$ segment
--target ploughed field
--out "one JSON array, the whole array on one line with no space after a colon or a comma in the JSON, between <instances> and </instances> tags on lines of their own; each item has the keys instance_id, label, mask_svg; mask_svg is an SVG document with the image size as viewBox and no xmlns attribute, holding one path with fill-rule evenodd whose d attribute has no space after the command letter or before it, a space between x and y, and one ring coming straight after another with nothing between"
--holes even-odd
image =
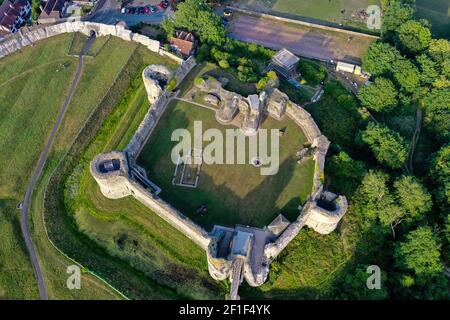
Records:
<instances>
[{"instance_id":1,"label":"ploughed field","mask_svg":"<svg viewBox=\"0 0 450 320\"><path fill-rule=\"evenodd\" d=\"M214 111L206 108L178 100L173 100L167 108L138 158L138 164L146 169L150 180L162 188L161 197L193 220L209 230L215 224L230 226L242 224L260 227L267 225L280 213L292 221L298 216L298 206L304 203L311 191L314 162L311 158L301 165L297 164L296 152L301 149L306 139L300 127L286 116L280 121L267 117L260 128L267 129L285 129L285 134L279 138L279 172L274 175L261 175L261 168L253 165L248 156L248 138L246 145L246 164L210 164L202 163L197 188L181 186L172 183L176 166L171 157L172 150L179 142L171 140L172 132L177 129L186 128L194 137L194 121L202 121L203 131L213 128L220 130L224 138L223 151L225 160L225 129L239 129L234 126L223 126L215 120ZM186 174L194 174L194 170L186 170ZM206 204L206 210L197 210ZM203 147L207 146L210 142L204 142ZM268 147L268 156L272 151ZM180 165L177 170L183 170ZM235 143L235 156L237 151Z\"/></svg>"}]
</instances>

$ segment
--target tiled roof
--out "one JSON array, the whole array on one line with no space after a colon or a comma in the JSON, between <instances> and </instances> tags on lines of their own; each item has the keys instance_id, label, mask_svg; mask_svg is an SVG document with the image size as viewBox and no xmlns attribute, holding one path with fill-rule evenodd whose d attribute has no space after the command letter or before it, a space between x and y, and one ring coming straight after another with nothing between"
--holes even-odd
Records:
<instances>
[{"instance_id":1,"label":"tiled roof","mask_svg":"<svg viewBox=\"0 0 450 320\"><path fill-rule=\"evenodd\" d=\"M186 55L186 56L191 54L193 49L194 49L195 43L195 38L191 33L184 31L180 31L176 33L176 37L173 37L170 42L173 46L176 46L181 53L181 54Z\"/></svg>"},{"instance_id":2,"label":"tiled roof","mask_svg":"<svg viewBox=\"0 0 450 320\"><path fill-rule=\"evenodd\" d=\"M2 30L10 30L15 23L18 17L20 16L22 8L28 3L27 0L17 0L14 2L10 0L5 0L0 6L0 25Z\"/></svg>"},{"instance_id":3,"label":"tiled roof","mask_svg":"<svg viewBox=\"0 0 450 320\"><path fill-rule=\"evenodd\" d=\"M59 17L60 12L64 6L66 0L48 0L41 14L42 15L45 17L45 16L54 17Z\"/></svg>"}]
</instances>

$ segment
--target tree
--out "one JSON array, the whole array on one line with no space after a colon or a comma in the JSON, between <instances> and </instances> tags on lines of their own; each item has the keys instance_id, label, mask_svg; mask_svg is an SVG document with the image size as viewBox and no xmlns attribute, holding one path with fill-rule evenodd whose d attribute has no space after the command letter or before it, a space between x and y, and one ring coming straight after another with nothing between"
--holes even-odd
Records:
<instances>
[{"instance_id":1,"label":"tree","mask_svg":"<svg viewBox=\"0 0 450 320\"><path fill-rule=\"evenodd\" d=\"M441 75L432 83L432 84L434 88L439 89L441 89L450 88L450 80L447 76Z\"/></svg>"},{"instance_id":2,"label":"tree","mask_svg":"<svg viewBox=\"0 0 450 320\"><path fill-rule=\"evenodd\" d=\"M374 219L378 217L380 211L388 205L390 205L393 201L392 197L387 186L388 176L385 172L370 170L364 177L355 195L355 204L357 211L367 218Z\"/></svg>"},{"instance_id":3,"label":"tree","mask_svg":"<svg viewBox=\"0 0 450 320\"><path fill-rule=\"evenodd\" d=\"M377 300L386 299L388 296L388 292L386 286L386 274L383 272L381 272L381 288L373 290L367 288L367 280L371 273L367 273L367 269L368 265L359 264L351 272L346 274L339 286L339 289L337 293L337 299L362 300Z\"/></svg>"},{"instance_id":4,"label":"tree","mask_svg":"<svg viewBox=\"0 0 450 320\"><path fill-rule=\"evenodd\" d=\"M405 161L408 153L406 143L399 133L390 129L383 125L373 123L369 123L368 127L362 134L362 141L366 143L372 151L379 162L385 164L389 167L395 169L401 167Z\"/></svg>"},{"instance_id":5,"label":"tree","mask_svg":"<svg viewBox=\"0 0 450 320\"><path fill-rule=\"evenodd\" d=\"M425 109L424 122L425 126L429 129L444 141L450 139L450 90L445 88L441 89L434 89L424 97L423 101L424 111Z\"/></svg>"},{"instance_id":6,"label":"tree","mask_svg":"<svg viewBox=\"0 0 450 320\"><path fill-rule=\"evenodd\" d=\"M440 259L439 245L430 227L419 227L419 228L407 234L405 241L401 242L396 245L394 256L396 266L406 271L413 272L415 276L427 278L439 275L443 270L443 265Z\"/></svg>"},{"instance_id":7,"label":"tree","mask_svg":"<svg viewBox=\"0 0 450 320\"><path fill-rule=\"evenodd\" d=\"M301 59L298 65L298 69L302 77L312 85L316 85L320 83L320 82L324 80L327 74L326 68L319 64L315 62L302 59Z\"/></svg>"},{"instance_id":8,"label":"tree","mask_svg":"<svg viewBox=\"0 0 450 320\"><path fill-rule=\"evenodd\" d=\"M39 0L32 0L31 3L31 12L32 20L36 22L41 12L41 1Z\"/></svg>"},{"instance_id":9,"label":"tree","mask_svg":"<svg viewBox=\"0 0 450 320\"><path fill-rule=\"evenodd\" d=\"M450 245L450 214L448 214L446 220L445 224L444 235L446 239L446 240Z\"/></svg>"},{"instance_id":10,"label":"tree","mask_svg":"<svg viewBox=\"0 0 450 320\"><path fill-rule=\"evenodd\" d=\"M224 69L228 69L230 66L229 62L225 59L223 59L218 62L218 63L220 67L220 68Z\"/></svg>"},{"instance_id":11,"label":"tree","mask_svg":"<svg viewBox=\"0 0 450 320\"><path fill-rule=\"evenodd\" d=\"M164 19L161 24L165 32L166 32L167 38L169 40L174 36L175 30L175 26L173 20L168 19Z\"/></svg>"},{"instance_id":12,"label":"tree","mask_svg":"<svg viewBox=\"0 0 450 320\"><path fill-rule=\"evenodd\" d=\"M333 185L337 186L340 192L348 196L352 195L359 185L367 172L366 167L364 162L360 161L353 160L346 152L342 151L339 154L332 156L329 161L326 162L327 167L326 170L332 177L331 181Z\"/></svg>"},{"instance_id":13,"label":"tree","mask_svg":"<svg viewBox=\"0 0 450 320\"><path fill-rule=\"evenodd\" d=\"M398 29L398 37L399 43L402 49L407 53L413 55L420 53L424 51L429 47L431 40L431 33L428 27L424 26L419 22L413 20L409 20L401 25Z\"/></svg>"},{"instance_id":14,"label":"tree","mask_svg":"<svg viewBox=\"0 0 450 320\"><path fill-rule=\"evenodd\" d=\"M435 62L426 55L422 53L422 55L416 57L416 61L419 67L420 73L420 82L425 85L430 85L437 79L439 75L437 63Z\"/></svg>"},{"instance_id":15,"label":"tree","mask_svg":"<svg viewBox=\"0 0 450 320\"><path fill-rule=\"evenodd\" d=\"M401 2L396 2L389 5L384 12L382 25L381 32L382 36L385 41L393 41L395 37L395 33L400 26L409 20L413 19L414 10L411 6L402 4Z\"/></svg>"},{"instance_id":16,"label":"tree","mask_svg":"<svg viewBox=\"0 0 450 320\"><path fill-rule=\"evenodd\" d=\"M393 75L394 79L399 87L406 93L411 94L416 91L420 84L419 72L417 68L415 67L413 63L406 59L401 59L394 61L392 67Z\"/></svg>"},{"instance_id":17,"label":"tree","mask_svg":"<svg viewBox=\"0 0 450 320\"><path fill-rule=\"evenodd\" d=\"M444 62L446 60L450 60L450 41L449 41L445 39L432 39L429 45L428 53L429 55L435 62L440 63Z\"/></svg>"},{"instance_id":18,"label":"tree","mask_svg":"<svg viewBox=\"0 0 450 320\"><path fill-rule=\"evenodd\" d=\"M185 29L197 35L203 43L204 42L220 46L226 41L226 32L219 16L214 13L203 1L193 0L187 0L177 5L177 10L175 13L172 21L174 28L178 28ZM165 29L169 27L168 22L167 25L163 25Z\"/></svg>"},{"instance_id":19,"label":"tree","mask_svg":"<svg viewBox=\"0 0 450 320\"><path fill-rule=\"evenodd\" d=\"M433 158L431 165L431 176L438 185L438 194L441 201L450 203L450 143L440 149Z\"/></svg>"},{"instance_id":20,"label":"tree","mask_svg":"<svg viewBox=\"0 0 450 320\"><path fill-rule=\"evenodd\" d=\"M360 89L358 93L358 97L363 105L369 109L379 112L389 112L397 105L398 101L398 93L393 83L389 80L385 78L380 77L376 78L374 82L368 86L365 86Z\"/></svg>"},{"instance_id":21,"label":"tree","mask_svg":"<svg viewBox=\"0 0 450 320\"><path fill-rule=\"evenodd\" d=\"M412 176L402 176L394 182L394 186L395 190L396 198L398 202L402 207L405 211L409 220L413 219L417 220L430 210L432 206L431 196L423 185L419 181L418 179Z\"/></svg>"},{"instance_id":22,"label":"tree","mask_svg":"<svg viewBox=\"0 0 450 320\"><path fill-rule=\"evenodd\" d=\"M402 59L402 57L399 51L388 43L378 42L372 44L362 58L362 66L365 71L375 76L384 74L390 72L392 68L392 64L396 61Z\"/></svg>"}]
</instances>

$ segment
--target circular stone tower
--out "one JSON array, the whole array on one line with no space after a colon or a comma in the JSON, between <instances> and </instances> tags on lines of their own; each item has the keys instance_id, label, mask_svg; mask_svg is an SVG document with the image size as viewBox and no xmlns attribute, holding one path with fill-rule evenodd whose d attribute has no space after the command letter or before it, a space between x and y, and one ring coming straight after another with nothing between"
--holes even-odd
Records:
<instances>
[{"instance_id":1,"label":"circular stone tower","mask_svg":"<svg viewBox=\"0 0 450 320\"><path fill-rule=\"evenodd\" d=\"M116 151L107 153L103 153L99 155L91 162L90 171L92 175L100 187L102 194L106 197L112 199L119 199L132 194L128 186L129 169L125 153Z\"/></svg>"},{"instance_id":2,"label":"circular stone tower","mask_svg":"<svg viewBox=\"0 0 450 320\"><path fill-rule=\"evenodd\" d=\"M143 71L142 76L143 80L147 93L149 102L152 104L161 96L163 91L167 84L171 76L171 72L166 66L162 65L148 65Z\"/></svg>"}]
</instances>

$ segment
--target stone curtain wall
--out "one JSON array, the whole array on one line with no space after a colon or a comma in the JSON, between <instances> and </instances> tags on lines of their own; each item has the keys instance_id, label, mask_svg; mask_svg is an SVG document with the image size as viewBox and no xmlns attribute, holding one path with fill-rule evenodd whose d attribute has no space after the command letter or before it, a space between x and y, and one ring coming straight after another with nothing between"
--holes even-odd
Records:
<instances>
[{"instance_id":1,"label":"stone curtain wall","mask_svg":"<svg viewBox=\"0 0 450 320\"><path fill-rule=\"evenodd\" d=\"M313 185L310 196L297 219L287 227L285 231L279 236L275 242L267 244L264 250L265 259L269 262L276 258L301 230L305 224L310 214L310 210L313 204L320 196L323 190L323 175L325 163L325 159L330 142L321 132L311 115L304 109L298 105L290 101L286 109L286 113L295 123L301 127L307 139L315 149L314 157L315 163L313 181Z\"/></svg>"},{"instance_id":2,"label":"stone curtain wall","mask_svg":"<svg viewBox=\"0 0 450 320\"><path fill-rule=\"evenodd\" d=\"M170 94L167 90L164 90L161 96L152 104L136 132L124 151L128 153L131 162L134 163L157 123L160 117L165 110L170 100L169 98ZM185 76L195 67L196 63L195 58L190 57L180 65L180 67L175 71L173 76L177 79L177 83L181 83Z\"/></svg>"},{"instance_id":3,"label":"stone curtain wall","mask_svg":"<svg viewBox=\"0 0 450 320\"><path fill-rule=\"evenodd\" d=\"M301 127L308 141L312 144L315 138L321 136L320 130L311 115L304 109L290 100L286 109L286 113L297 125Z\"/></svg>"},{"instance_id":4,"label":"stone curtain wall","mask_svg":"<svg viewBox=\"0 0 450 320\"><path fill-rule=\"evenodd\" d=\"M132 194L135 198L149 208L167 222L206 251L210 241L210 237L206 231L173 207L161 199L154 196L138 183L132 180L128 180L128 184Z\"/></svg>"},{"instance_id":5,"label":"stone curtain wall","mask_svg":"<svg viewBox=\"0 0 450 320\"><path fill-rule=\"evenodd\" d=\"M126 29L121 25L110 25L98 23L75 21L71 21L43 27L24 29L12 35L0 42L0 58L11 54L19 50L40 40L64 33L80 32L86 35L90 35L91 31L95 31L98 36L115 36L127 41L131 41L139 43L147 48L151 51L164 54L163 50L161 50L159 41L154 40L140 34L131 32L132 31Z\"/></svg>"},{"instance_id":6,"label":"stone curtain wall","mask_svg":"<svg viewBox=\"0 0 450 320\"><path fill-rule=\"evenodd\" d=\"M313 186L310 199L311 198L315 200L321 194L323 182L323 175L325 164L325 159L330 142L321 132L311 115L304 109L300 106L290 101L286 109L286 113L297 125L301 127L308 141L315 150L314 158L315 162L315 166L313 180Z\"/></svg>"},{"instance_id":7,"label":"stone curtain wall","mask_svg":"<svg viewBox=\"0 0 450 320\"><path fill-rule=\"evenodd\" d=\"M91 174L99 185L101 191L104 196L110 199L117 199L132 196L151 210L202 248L207 251L210 240L210 238L205 230L192 221L170 205L154 195L139 183L130 178L129 169L126 156L124 152L116 151L100 154L91 162L90 169ZM120 161L120 169L112 171L106 172L100 170L100 165L113 159Z\"/></svg>"},{"instance_id":8,"label":"stone curtain wall","mask_svg":"<svg viewBox=\"0 0 450 320\"><path fill-rule=\"evenodd\" d=\"M130 162L134 164L146 141L150 135L157 123L160 117L168 104L169 94L165 90L162 95L152 104L144 118L125 150L128 154L130 158Z\"/></svg>"}]
</instances>

